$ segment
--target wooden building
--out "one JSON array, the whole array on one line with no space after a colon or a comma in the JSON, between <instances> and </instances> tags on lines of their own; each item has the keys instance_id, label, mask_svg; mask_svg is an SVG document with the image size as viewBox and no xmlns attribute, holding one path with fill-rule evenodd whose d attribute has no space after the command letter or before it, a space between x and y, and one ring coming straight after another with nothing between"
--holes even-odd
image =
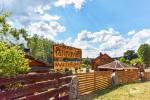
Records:
<instances>
[{"instance_id":1,"label":"wooden building","mask_svg":"<svg viewBox=\"0 0 150 100\"><path fill-rule=\"evenodd\" d=\"M136 70L139 68L134 67L131 65L121 62L117 60L113 61L113 62L103 65L97 67L99 71L104 71L113 70L111 71L116 70L131 70L129 69L134 70L132 69Z\"/></svg>"},{"instance_id":2,"label":"wooden building","mask_svg":"<svg viewBox=\"0 0 150 100\"><path fill-rule=\"evenodd\" d=\"M110 63L114 61L114 59L109 56L110 55L100 53L100 55L94 59L93 59L91 63L92 69L93 70L97 71L98 70L98 66L104 65Z\"/></svg>"},{"instance_id":3,"label":"wooden building","mask_svg":"<svg viewBox=\"0 0 150 100\"><path fill-rule=\"evenodd\" d=\"M31 72L37 72L41 73L45 72L49 72L49 71L51 67L50 63L44 62L38 59L36 59L30 55L28 53L27 55L26 53L25 58L29 60L29 65L31 68Z\"/></svg>"}]
</instances>

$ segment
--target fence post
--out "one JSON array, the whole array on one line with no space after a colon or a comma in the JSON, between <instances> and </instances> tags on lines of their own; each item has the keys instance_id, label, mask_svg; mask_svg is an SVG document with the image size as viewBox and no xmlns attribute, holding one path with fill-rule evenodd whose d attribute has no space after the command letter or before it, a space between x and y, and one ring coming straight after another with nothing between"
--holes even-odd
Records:
<instances>
[{"instance_id":1,"label":"fence post","mask_svg":"<svg viewBox=\"0 0 150 100\"><path fill-rule=\"evenodd\" d=\"M55 85L56 91L56 93L55 100L59 100L59 79L60 77L58 72L57 75L55 79L56 81Z\"/></svg>"},{"instance_id":2,"label":"fence post","mask_svg":"<svg viewBox=\"0 0 150 100\"><path fill-rule=\"evenodd\" d=\"M94 90L96 90L96 72L94 70Z\"/></svg>"}]
</instances>

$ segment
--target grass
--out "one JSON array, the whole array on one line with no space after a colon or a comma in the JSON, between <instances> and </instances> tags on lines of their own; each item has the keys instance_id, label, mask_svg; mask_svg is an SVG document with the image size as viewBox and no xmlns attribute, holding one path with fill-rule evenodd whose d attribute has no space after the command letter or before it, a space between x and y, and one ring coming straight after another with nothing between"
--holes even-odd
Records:
<instances>
[{"instance_id":1,"label":"grass","mask_svg":"<svg viewBox=\"0 0 150 100\"><path fill-rule=\"evenodd\" d=\"M95 92L94 93L95 96L90 100L150 100L150 82L145 82L143 83L137 83L122 85L115 87L110 88L103 90L99 90Z\"/></svg>"}]
</instances>

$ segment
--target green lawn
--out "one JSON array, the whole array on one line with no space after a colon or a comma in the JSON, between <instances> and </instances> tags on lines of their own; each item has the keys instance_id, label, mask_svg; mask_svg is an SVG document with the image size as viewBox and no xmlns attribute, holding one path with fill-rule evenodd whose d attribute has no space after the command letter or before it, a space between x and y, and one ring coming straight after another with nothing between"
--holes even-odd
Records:
<instances>
[{"instance_id":1,"label":"green lawn","mask_svg":"<svg viewBox=\"0 0 150 100\"><path fill-rule=\"evenodd\" d=\"M93 93L94 95L91 100L150 100L150 82L146 82L142 83L137 83L122 85L112 88L111 88L101 91L100 90Z\"/></svg>"}]
</instances>

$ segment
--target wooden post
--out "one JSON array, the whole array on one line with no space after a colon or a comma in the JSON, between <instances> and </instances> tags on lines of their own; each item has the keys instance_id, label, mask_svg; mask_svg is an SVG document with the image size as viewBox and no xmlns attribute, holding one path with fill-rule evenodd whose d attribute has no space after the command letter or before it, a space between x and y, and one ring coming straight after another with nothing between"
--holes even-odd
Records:
<instances>
[{"instance_id":1,"label":"wooden post","mask_svg":"<svg viewBox=\"0 0 150 100\"><path fill-rule=\"evenodd\" d=\"M94 70L94 90L96 90L96 72Z\"/></svg>"},{"instance_id":2,"label":"wooden post","mask_svg":"<svg viewBox=\"0 0 150 100\"><path fill-rule=\"evenodd\" d=\"M59 79L60 77L58 72L57 75L55 79L56 80L55 87L57 91L55 98L55 100L59 100Z\"/></svg>"}]
</instances>

